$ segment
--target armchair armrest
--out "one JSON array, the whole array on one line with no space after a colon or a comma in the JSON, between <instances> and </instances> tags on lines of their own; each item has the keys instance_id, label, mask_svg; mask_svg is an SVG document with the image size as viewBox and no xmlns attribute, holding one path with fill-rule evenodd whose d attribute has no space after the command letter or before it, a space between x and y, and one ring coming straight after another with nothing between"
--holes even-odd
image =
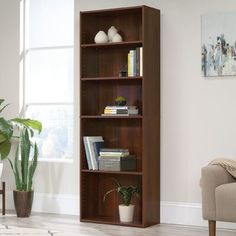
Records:
<instances>
[{"instance_id":1,"label":"armchair armrest","mask_svg":"<svg viewBox=\"0 0 236 236\"><path fill-rule=\"evenodd\" d=\"M215 193L215 189L220 185L235 182L235 179L223 168L219 166L215 165L209 165L207 166L202 168L201 182L200 183L202 190L202 206L203 218L206 220L216 220L216 208Z\"/></svg>"}]
</instances>

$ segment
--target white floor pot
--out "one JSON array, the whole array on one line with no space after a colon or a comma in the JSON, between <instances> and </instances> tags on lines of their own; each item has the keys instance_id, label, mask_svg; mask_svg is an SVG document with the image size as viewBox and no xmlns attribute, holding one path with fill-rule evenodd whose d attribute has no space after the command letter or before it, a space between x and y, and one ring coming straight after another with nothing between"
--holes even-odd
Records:
<instances>
[{"instance_id":1,"label":"white floor pot","mask_svg":"<svg viewBox=\"0 0 236 236\"><path fill-rule=\"evenodd\" d=\"M1 179L3 167L3 163L0 163L0 181Z\"/></svg>"},{"instance_id":2,"label":"white floor pot","mask_svg":"<svg viewBox=\"0 0 236 236\"><path fill-rule=\"evenodd\" d=\"M127 222L125 223L131 222L133 221L134 211L134 205L130 204L131 205L127 206L123 204L121 204L120 206L119 204L119 209L120 221L123 222Z\"/></svg>"}]
</instances>

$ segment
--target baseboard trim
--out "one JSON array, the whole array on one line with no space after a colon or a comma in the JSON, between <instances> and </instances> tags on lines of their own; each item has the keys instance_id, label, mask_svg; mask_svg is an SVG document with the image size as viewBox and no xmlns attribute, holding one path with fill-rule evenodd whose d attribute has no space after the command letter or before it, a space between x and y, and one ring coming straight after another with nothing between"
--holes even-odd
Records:
<instances>
[{"instance_id":1,"label":"baseboard trim","mask_svg":"<svg viewBox=\"0 0 236 236\"><path fill-rule=\"evenodd\" d=\"M49 213L62 214L75 215L79 215L79 204L78 195L72 194L59 194L39 193L35 193L34 195L34 199L32 209L33 212ZM6 208L11 210L14 209L13 195L11 191L6 192Z\"/></svg>"},{"instance_id":2,"label":"baseboard trim","mask_svg":"<svg viewBox=\"0 0 236 236\"><path fill-rule=\"evenodd\" d=\"M186 225L199 226L207 226L208 222L202 218L202 205L199 203L194 203L176 202L172 202L162 201L161 204L161 223L174 224ZM236 229L236 224L234 223L221 222L217 222L217 228L232 229Z\"/></svg>"},{"instance_id":3,"label":"baseboard trim","mask_svg":"<svg viewBox=\"0 0 236 236\"><path fill-rule=\"evenodd\" d=\"M171 202L165 201L161 201L161 223L172 224L188 225L197 226L207 226L207 221L202 219L202 207L200 203ZM32 210L34 212L49 213L62 214L75 215L79 216L79 199L78 195L72 194L59 194L39 193L35 193L33 205ZM14 208L13 199L13 195L11 191L8 191L6 195L6 208L10 210ZM236 229L236 224L232 223L221 222L217 222L217 228Z\"/></svg>"}]
</instances>

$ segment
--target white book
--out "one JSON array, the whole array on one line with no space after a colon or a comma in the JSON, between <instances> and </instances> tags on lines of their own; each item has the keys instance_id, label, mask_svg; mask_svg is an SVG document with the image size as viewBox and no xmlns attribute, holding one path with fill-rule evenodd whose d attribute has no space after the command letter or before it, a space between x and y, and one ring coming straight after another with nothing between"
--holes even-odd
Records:
<instances>
[{"instance_id":1,"label":"white book","mask_svg":"<svg viewBox=\"0 0 236 236\"><path fill-rule=\"evenodd\" d=\"M85 150L86 157L88 166L89 171L90 170L92 170L92 166L91 159L89 152L88 145L88 141L85 136L84 138L83 136L83 139Z\"/></svg>"},{"instance_id":2,"label":"white book","mask_svg":"<svg viewBox=\"0 0 236 236\"><path fill-rule=\"evenodd\" d=\"M143 49L144 48L140 47L140 76L143 76Z\"/></svg>"},{"instance_id":3,"label":"white book","mask_svg":"<svg viewBox=\"0 0 236 236\"><path fill-rule=\"evenodd\" d=\"M130 50L130 76L134 76L134 61L135 59L134 54L134 50Z\"/></svg>"}]
</instances>

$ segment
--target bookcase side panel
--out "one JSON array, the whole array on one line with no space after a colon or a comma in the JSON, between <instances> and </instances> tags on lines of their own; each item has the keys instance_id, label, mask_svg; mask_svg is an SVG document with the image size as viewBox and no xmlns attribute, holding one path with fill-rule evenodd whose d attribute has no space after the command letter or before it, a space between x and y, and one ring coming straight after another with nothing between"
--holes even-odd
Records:
<instances>
[{"instance_id":1,"label":"bookcase side panel","mask_svg":"<svg viewBox=\"0 0 236 236\"><path fill-rule=\"evenodd\" d=\"M155 9L143 6L143 29L144 31L143 36L144 40L143 51L143 68L144 72L143 87L143 144L143 201L143 222L144 226L147 226L160 223L160 11Z\"/></svg>"}]
</instances>

